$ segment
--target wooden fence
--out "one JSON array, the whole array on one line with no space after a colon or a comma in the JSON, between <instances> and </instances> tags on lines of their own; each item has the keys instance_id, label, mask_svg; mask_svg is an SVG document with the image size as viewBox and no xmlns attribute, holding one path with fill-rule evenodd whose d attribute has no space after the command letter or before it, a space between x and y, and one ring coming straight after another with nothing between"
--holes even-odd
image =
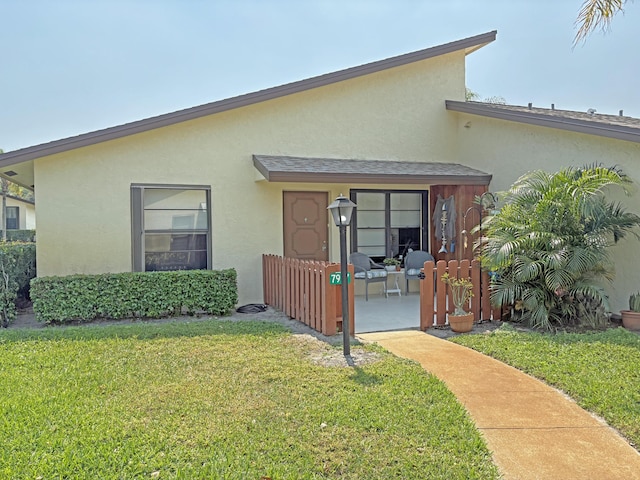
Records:
<instances>
[{"instance_id":1,"label":"wooden fence","mask_svg":"<svg viewBox=\"0 0 640 480\"><path fill-rule=\"evenodd\" d=\"M342 327L342 302L341 285L330 285L330 277L332 273L340 272L340 264L318 261L308 261L272 255L262 255L264 303L284 312L291 318L302 322L317 331L327 335L335 335ZM355 322L354 295L354 272L353 265L347 265L352 280L348 285L350 331L353 335Z\"/></svg>"},{"instance_id":2,"label":"wooden fence","mask_svg":"<svg viewBox=\"0 0 640 480\"><path fill-rule=\"evenodd\" d=\"M424 264L425 279L420 282L420 329L425 330L434 326L441 326L446 324L446 315L454 311L453 301L448 293L448 286L441 281L443 273L449 273L450 277L463 278L470 278L473 285L473 295L465 310L474 313L474 321L494 319L500 319L501 308L492 308L490 303L489 280L488 274L480 270L480 263L476 260L448 261L441 260L436 263L429 261Z\"/></svg>"}]
</instances>

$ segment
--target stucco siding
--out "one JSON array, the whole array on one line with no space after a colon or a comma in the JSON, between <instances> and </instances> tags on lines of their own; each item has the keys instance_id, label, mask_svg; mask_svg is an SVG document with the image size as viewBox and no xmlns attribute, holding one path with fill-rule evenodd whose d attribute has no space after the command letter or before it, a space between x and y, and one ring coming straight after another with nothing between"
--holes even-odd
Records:
<instances>
[{"instance_id":1,"label":"stucco siding","mask_svg":"<svg viewBox=\"0 0 640 480\"><path fill-rule=\"evenodd\" d=\"M350 185L278 184L258 181L251 154L315 156L339 158L443 162L455 160L456 120L444 108L445 98L464 98L464 54L457 52L397 68L198 119L35 160L34 171L40 202L38 206L38 272L39 276L131 271L131 222L130 187L132 183L153 184L211 185L213 265L215 269L233 267L239 272L240 303L262 301L261 257L263 253L282 254L282 190L326 190L331 200L340 193L348 194ZM331 231L330 256L337 260L337 232Z\"/></svg>"},{"instance_id":2,"label":"stucco siding","mask_svg":"<svg viewBox=\"0 0 640 480\"><path fill-rule=\"evenodd\" d=\"M450 113L458 117L459 149L459 162L492 173L493 179L490 188L493 192L506 190L515 180L528 171L540 169L552 172L567 166L581 166L590 164L617 165L635 182L634 195L615 194L612 199L622 201L629 211L640 214L640 144L597 136L523 124L465 114ZM609 288L612 312L628 307L628 294L640 290L640 271L637 267L637 254L640 244L632 234L611 249L616 275L614 283Z\"/></svg>"}]
</instances>

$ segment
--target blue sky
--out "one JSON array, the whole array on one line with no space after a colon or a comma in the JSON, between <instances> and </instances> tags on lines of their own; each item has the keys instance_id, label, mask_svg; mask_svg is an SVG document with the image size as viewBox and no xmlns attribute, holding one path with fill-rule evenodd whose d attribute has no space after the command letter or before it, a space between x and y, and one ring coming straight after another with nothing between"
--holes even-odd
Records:
<instances>
[{"instance_id":1,"label":"blue sky","mask_svg":"<svg viewBox=\"0 0 640 480\"><path fill-rule=\"evenodd\" d=\"M640 55L639 50L640 2L629 2L625 14L616 16L610 33L594 32L585 43L573 48L574 24L582 0L214 0L0 0L0 148L9 151L214 101L453 41L497 29L498 40L467 57L467 85L483 97L499 95L511 104L543 106L584 111L593 107L600 113L619 113L640 117Z\"/></svg>"}]
</instances>

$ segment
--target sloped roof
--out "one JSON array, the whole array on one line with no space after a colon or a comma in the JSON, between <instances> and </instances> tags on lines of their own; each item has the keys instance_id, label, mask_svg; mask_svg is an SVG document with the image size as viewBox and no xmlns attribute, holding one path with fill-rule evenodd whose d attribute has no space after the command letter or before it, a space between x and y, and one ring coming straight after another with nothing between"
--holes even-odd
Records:
<instances>
[{"instance_id":1,"label":"sloped roof","mask_svg":"<svg viewBox=\"0 0 640 480\"><path fill-rule=\"evenodd\" d=\"M454 52L463 50L468 54L495 40L497 32L492 31L486 33L410 53L397 56L283 85L157 116L129 123L13 151L0 155L0 175L3 167L70 150L139 133L166 126L238 108L351 79Z\"/></svg>"},{"instance_id":2,"label":"sloped roof","mask_svg":"<svg viewBox=\"0 0 640 480\"><path fill-rule=\"evenodd\" d=\"M459 164L447 163L341 159L259 155L253 155L253 164L268 182L343 183L355 184L372 183L462 185L488 185L493 175Z\"/></svg>"},{"instance_id":3,"label":"sloped roof","mask_svg":"<svg viewBox=\"0 0 640 480\"><path fill-rule=\"evenodd\" d=\"M596 112L592 113L524 106L494 104L481 102L465 102L446 100L446 106L448 110L541 126L606 137L640 143L640 119L626 116L601 114Z\"/></svg>"}]
</instances>

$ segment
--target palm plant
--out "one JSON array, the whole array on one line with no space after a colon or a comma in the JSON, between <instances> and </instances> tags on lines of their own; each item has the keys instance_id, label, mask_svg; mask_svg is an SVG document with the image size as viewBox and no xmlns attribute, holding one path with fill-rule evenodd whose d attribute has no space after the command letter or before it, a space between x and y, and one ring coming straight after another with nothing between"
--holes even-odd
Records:
<instances>
[{"instance_id":1,"label":"palm plant","mask_svg":"<svg viewBox=\"0 0 640 480\"><path fill-rule=\"evenodd\" d=\"M608 309L608 299L604 289L604 281L613 279L608 248L640 224L640 217L625 211L621 204L607 201L603 189L614 186L625 188L632 182L618 169L599 166L588 166L581 168L570 167L556 173L533 171L519 178L503 196L505 204L499 212L485 219L480 251L483 267L497 273L493 278L491 298L495 305L522 305L523 318L532 326L545 329L579 323L594 327L602 325L606 322L605 313Z\"/></svg>"}]
</instances>

